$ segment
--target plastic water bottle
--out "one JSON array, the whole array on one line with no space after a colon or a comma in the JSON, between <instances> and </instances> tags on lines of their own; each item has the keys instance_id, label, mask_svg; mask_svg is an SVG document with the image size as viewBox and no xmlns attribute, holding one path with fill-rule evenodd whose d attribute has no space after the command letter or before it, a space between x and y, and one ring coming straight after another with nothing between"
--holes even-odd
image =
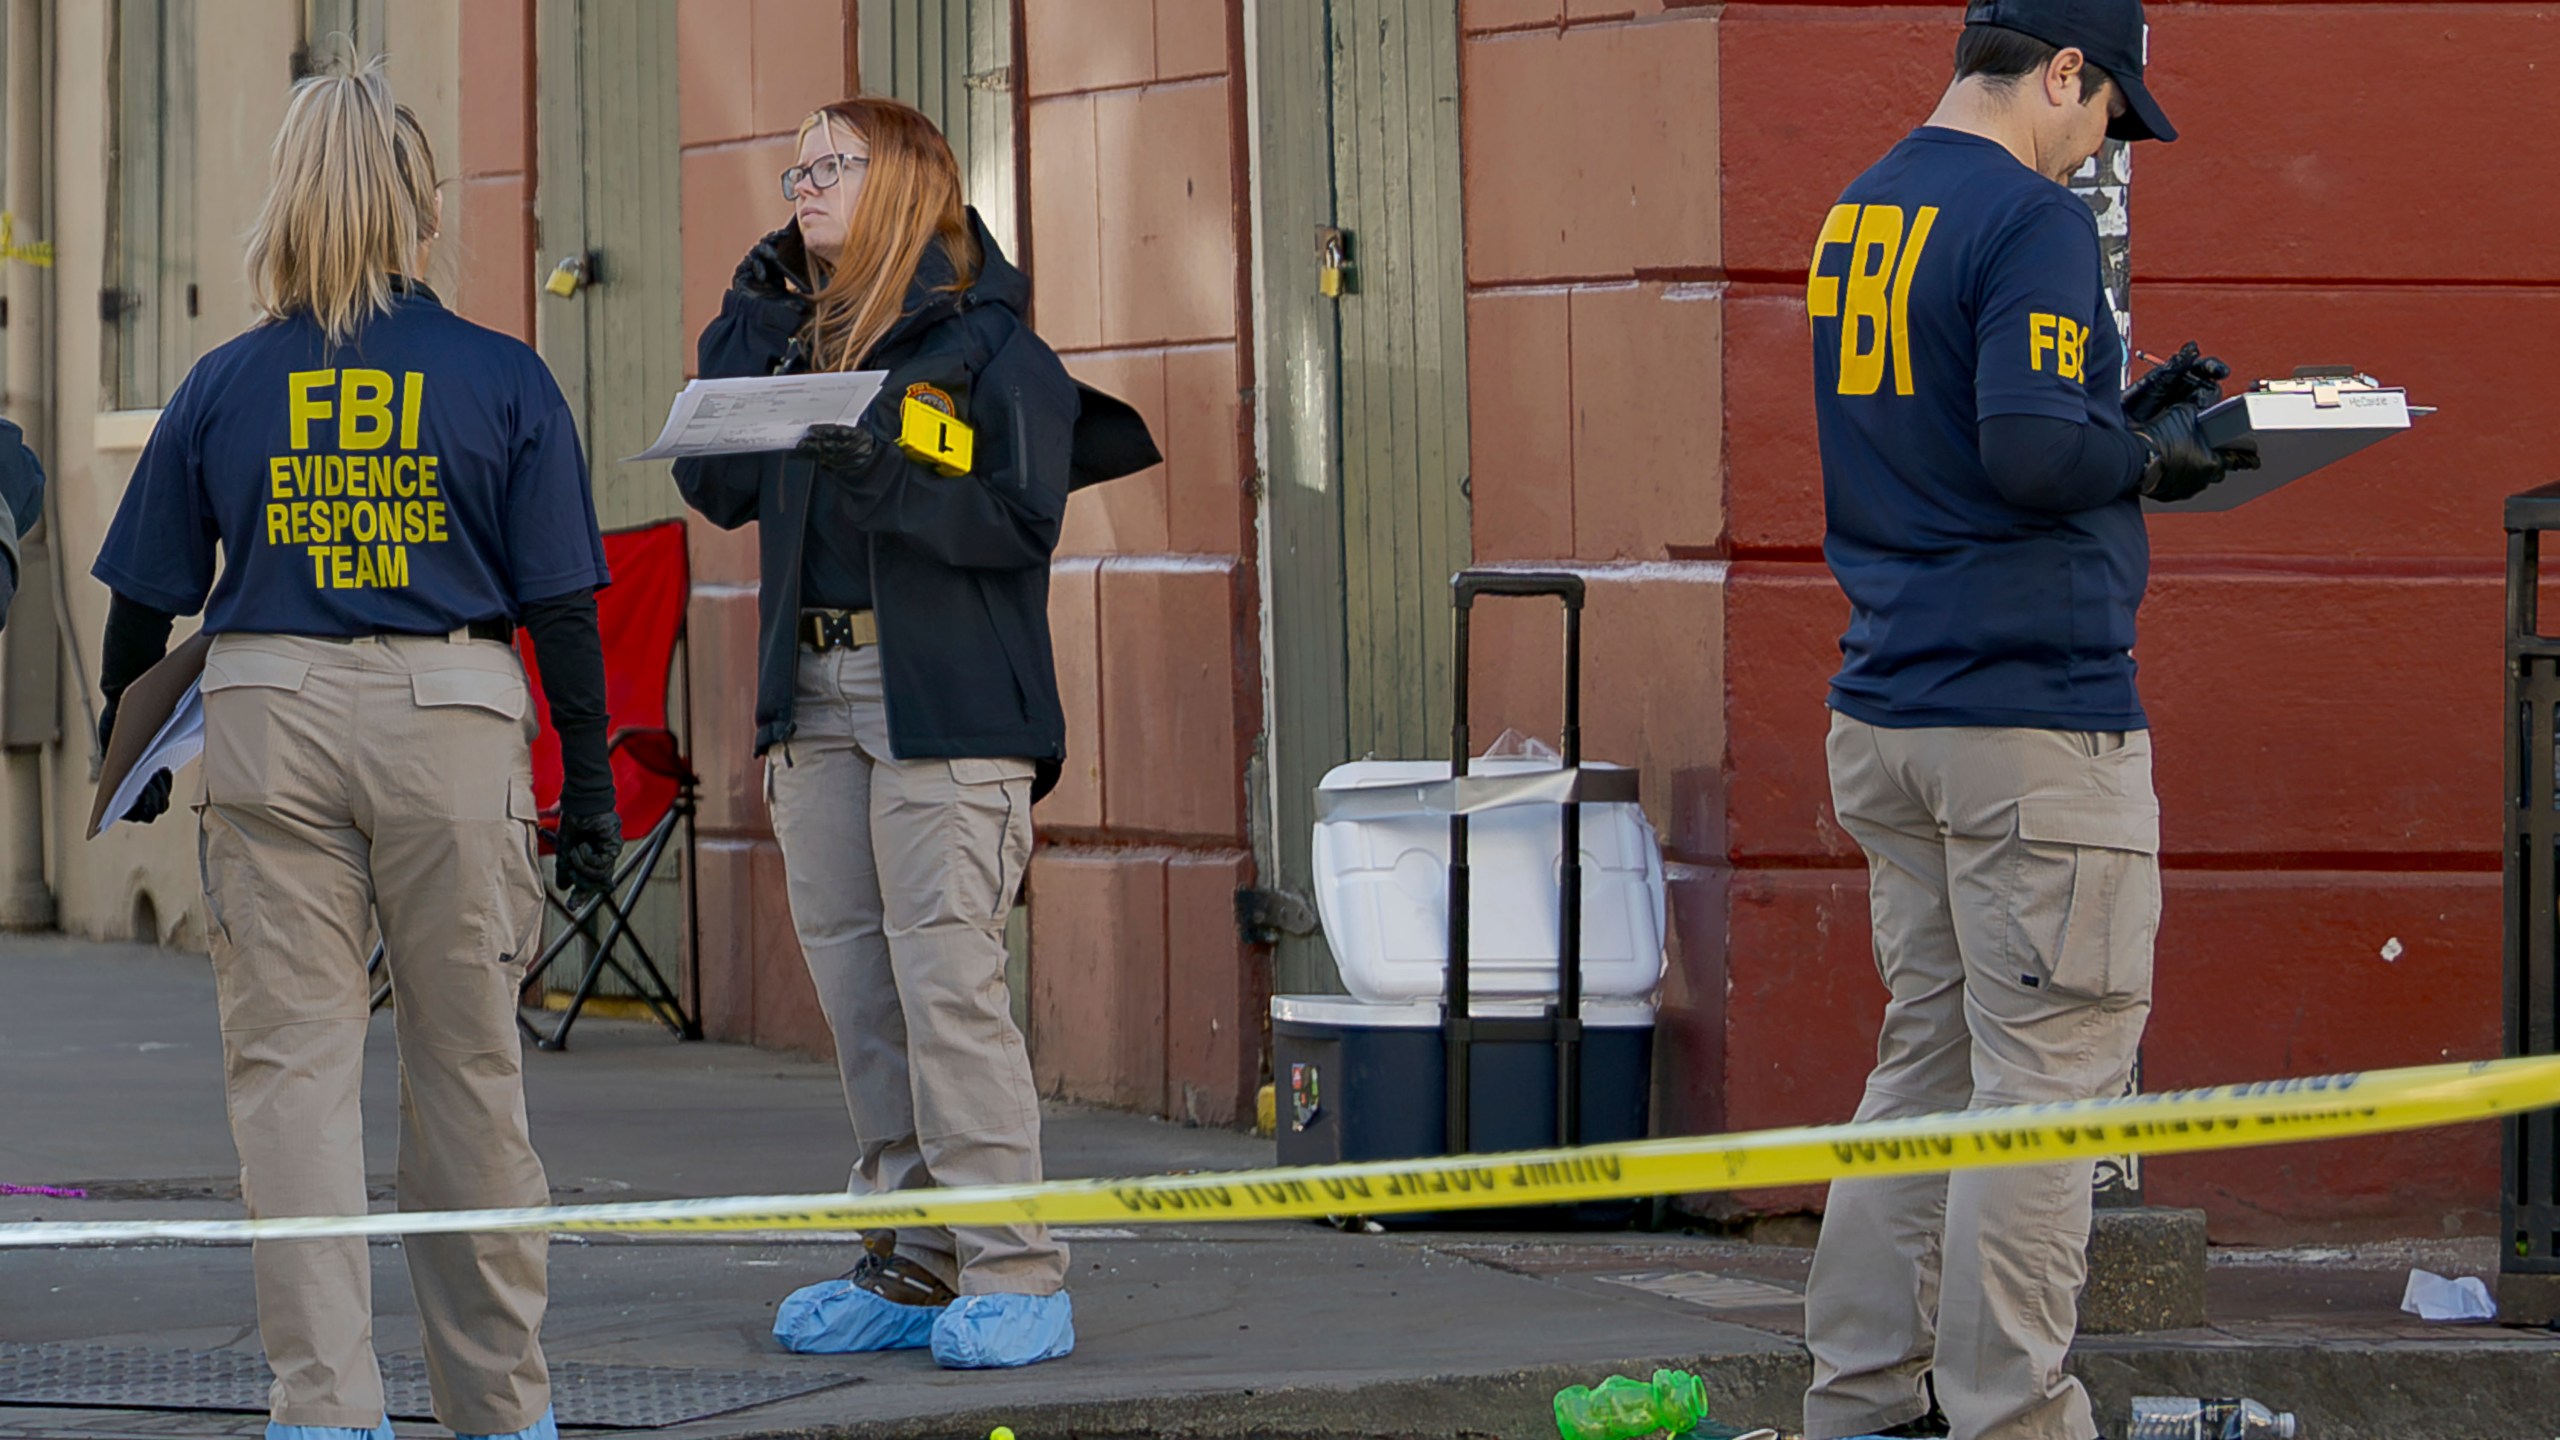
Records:
<instances>
[{"instance_id":1,"label":"plastic water bottle","mask_svg":"<svg viewBox=\"0 0 2560 1440\"><path fill-rule=\"evenodd\" d=\"M2132 1400L2128 1440L2296 1440L2298 1429L2296 1416L2289 1412L2274 1412L2258 1401L2242 1398L2137 1397Z\"/></svg>"},{"instance_id":2,"label":"plastic water bottle","mask_svg":"<svg viewBox=\"0 0 2560 1440\"><path fill-rule=\"evenodd\" d=\"M1661 1431L1675 1437L1685 1435L1705 1420L1709 1408L1702 1382L1694 1374L1676 1370L1657 1370L1648 1383L1623 1376L1612 1376L1597 1387L1572 1386L1557 1393L1554 1403L1555 1416L1561 1440L1635 1440Z\"/></svg>"}]
</instances>

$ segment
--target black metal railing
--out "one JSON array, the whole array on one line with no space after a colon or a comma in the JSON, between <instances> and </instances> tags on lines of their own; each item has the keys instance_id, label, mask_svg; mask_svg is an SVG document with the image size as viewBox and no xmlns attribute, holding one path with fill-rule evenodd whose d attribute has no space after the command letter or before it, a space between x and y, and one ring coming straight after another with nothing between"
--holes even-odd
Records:
<instances>
[{"instance_id":1,"label":"black metal railing","mask_svg":"<svg viewBox=\"0 0 2560 1440\"><path fill-rule=\"evenodd\" d=\"M2543 634L2538 610L2543 533L2560 531L2560 484L2509 497L2504 515L2507 534L2505 950L2504 997L2507 1055L2560 1054L2560 881L2560 786L2554 773L2560 758L2560 635ZM2537 1311L2560 1305L2560 1116L2544 1111L2506 1120L2502 1202L2501 1299L2506 1318L2549 1321L2560 1316L2515 1313L2520 1304Z\"/></svg>"}]
</instances>

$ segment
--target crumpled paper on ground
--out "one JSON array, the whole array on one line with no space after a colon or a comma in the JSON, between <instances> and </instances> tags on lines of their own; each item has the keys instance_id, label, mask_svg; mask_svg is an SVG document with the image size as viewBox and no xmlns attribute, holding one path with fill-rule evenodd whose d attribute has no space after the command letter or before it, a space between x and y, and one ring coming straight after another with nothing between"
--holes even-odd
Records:
<instances>
[{"instance_id":1,"label":"crumpled paper on ground","mask_svg":"<svg viewBox=\"0 0 2560 1440\"><path fill-rule=\"evenodd\" d=\"M2421 1269L2412 1269L2401 1305L2403 1310L2428 1321L2452 1322L2493 1320L2497 1313L2496 1304L2482 1279L2469 1276L2452 1279Z\"/></svg>"}]
</instances>

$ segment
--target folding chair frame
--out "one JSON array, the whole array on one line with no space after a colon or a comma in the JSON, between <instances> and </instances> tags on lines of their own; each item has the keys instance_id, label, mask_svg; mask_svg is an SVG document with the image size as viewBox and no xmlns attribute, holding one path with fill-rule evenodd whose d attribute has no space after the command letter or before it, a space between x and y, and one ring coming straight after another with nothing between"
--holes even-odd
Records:
<instances>
[{"instance_id":1,"label":"folding chair frame","mask_svg":"<svg viewBox=\"0 0 2560 1440\"><path fill-rule=\"evenodd\" d=\"M689 830L695 810L695 780L689 774L680 778L677 797L650 832L619 862L611 885L571 904L546 887L547 905L569 923L526 969L524 992L533 993L544 975L574 939L585 938L594 946L588 964L556 1026L546 1035L519 1013L518 1027L542 1049L555 1051L566 1048L568 1034L607 968L629 984L663 1027L684 1041L704 1038L698 1017L690 1015L632 925L629 915L682 822ZM617 944L627 944L642 973L636 974L617 957ZM593 928L598 910L608 913L613 921L599 941Z\"/></svg>"}]
</instances>

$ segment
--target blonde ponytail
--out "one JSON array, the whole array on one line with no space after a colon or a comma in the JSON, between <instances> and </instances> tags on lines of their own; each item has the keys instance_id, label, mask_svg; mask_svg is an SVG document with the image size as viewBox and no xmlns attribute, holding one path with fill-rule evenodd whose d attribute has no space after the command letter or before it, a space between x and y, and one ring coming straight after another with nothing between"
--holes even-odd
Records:
<instances>
[{"instance_id":1,"label":"blonde ponytail","mask_svg":"<svg viewBox=\"0 0 2560 1440\"><path fill-rule=\"evenodd\" d=\"M432 150L415 116L395 102L378 57L355 74L315 74L296 83L271 153L272 183L248 242L246 264L253 300L270 321L303 312L313 316L332 345L350 340L368 317L390 309L393 277L406 271L434 233L437 178Z\"/></svg>"}]
</instances>

